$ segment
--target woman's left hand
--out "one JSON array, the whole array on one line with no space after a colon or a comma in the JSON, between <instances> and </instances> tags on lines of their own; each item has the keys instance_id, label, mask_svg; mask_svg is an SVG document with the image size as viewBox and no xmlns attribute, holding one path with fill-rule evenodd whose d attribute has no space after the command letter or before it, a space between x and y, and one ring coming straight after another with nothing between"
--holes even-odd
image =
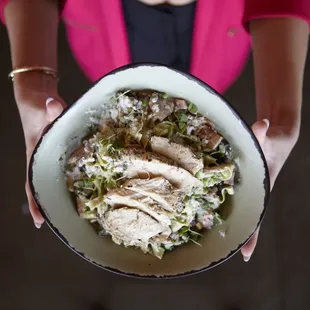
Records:
<instances>
[{"instance_id":1,"label":"woman's left hand","mask_svg":"<svg viewBox=\"0 0 310 310\"><path fill-rule=\"evenodd\" d=\"M265 156L269 170L271 190L280 171L297 141L298 137L299 131L298 129L291 129L284 126L278 126L270 125L269 120L265 119L257 122L251 127L254 133L260 144ZM241 250L243 257L246 262L250 259L254 251L257 242L259 231L259 227L250 240Z\"/></svg>"}]
</instances>

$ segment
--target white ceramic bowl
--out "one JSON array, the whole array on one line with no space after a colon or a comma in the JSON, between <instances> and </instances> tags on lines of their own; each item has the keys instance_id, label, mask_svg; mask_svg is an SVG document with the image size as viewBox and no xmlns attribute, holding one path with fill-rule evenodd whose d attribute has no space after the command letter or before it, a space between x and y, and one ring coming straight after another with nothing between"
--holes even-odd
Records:
<instances>
[{"instance_id":1,"label":"white ceramic bowl","mask_svg":"<svg viewBox=\"0 0 310 310\"><path fill-rule=\"evenodd\" d=\"M219 264L234 255L250 238L261 222L264 214L269 194L269 178L267 166L261 149L253 133L233 108L216 92L209 86L192 76L179 71L155 64L139 64L122 67L108 74L102 78L74 104L66 109L43 136L34 151L29 170L31 188L37 204L48 225L62 241L76 253L92 263L107 270L125 275L147 277L173 277L191 274L206 270ZM171 252L165 254L162 261L150 255L144 255L140 251L116 245L112 242L110 237L99 237L87 221L80 218L76 211L74 203L66 187L63 171L63 161L60 159L65 158L87 132L90 124L90 116L87 111L100 109L115 91L123 88L138 89L153 89L167 93L173 96L185 98L196 104L200 112L205 115L216 124L218 130L230 143L238 158L241 179L231 200L231 213L226 222L222 225L216 227L206 234L200 241L202 247L192 244L183 245ZM220 231L225 232L225 238L221 235Z\"/></svg>"}]
</instances>

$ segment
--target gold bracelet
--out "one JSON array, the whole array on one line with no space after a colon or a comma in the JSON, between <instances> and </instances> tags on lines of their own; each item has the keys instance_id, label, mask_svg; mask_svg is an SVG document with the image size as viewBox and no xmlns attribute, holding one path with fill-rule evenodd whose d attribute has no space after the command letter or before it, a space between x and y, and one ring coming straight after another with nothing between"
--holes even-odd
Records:
<instances>
[{"instance_id":1,"label":"gold bracelet","mask_svg":"<svg viewBox=\"0 0 310 310\"><path fill-rule=\"evenodd\" d=\"M55 69L43 66L29 66L25 67L20 67L13 70L9 73L8 78L9 78L13 81L16 74L28 72L36 72L34 71L45 73L43 74L49 75L54 78L57 79L58 79L57 72Z\"/></svg>"}]
</instances>

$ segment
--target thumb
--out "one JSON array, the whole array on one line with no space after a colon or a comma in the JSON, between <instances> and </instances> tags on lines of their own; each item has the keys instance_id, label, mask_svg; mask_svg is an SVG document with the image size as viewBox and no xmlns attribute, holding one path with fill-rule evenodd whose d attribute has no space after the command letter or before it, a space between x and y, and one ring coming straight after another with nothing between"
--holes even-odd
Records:
<instances>
[{"instance_id":1,"label":"thumb","mask_svg":"<svg viewBox=\"0 0 310 310\"><path fill-rule=\"evenodd\" d=\"M46 115L47 121L52 122L56 118L63 112L64 108L64 106L58 101L51 97L49 97L46 101L46 105L47 111Z\"/></svg>"},{"instance_id":2,"label":"thumb","mask_svg":"<svg viewBox=\"0 0 310 310\"><path fill-rule=\"evenodd\" d=\"M252 126L252 129L257 139L261 145L264 143L265 139L270 123L268 119L263 119L263 120L255 122Z\"/></svg>"},{"instance_id":3,"label":"thumb","mask_svg":"<svg viewBox=\"0 0 310 310\"><path fill-rule=\"evenodd\" d=\"M260 228L258 228L257 231L256 231L248 242L249 243L245 244L241 250L241 252L245 262L248 262L250 259L253 253L257 243L259 231Z\"/></svg>"}]
</instances>

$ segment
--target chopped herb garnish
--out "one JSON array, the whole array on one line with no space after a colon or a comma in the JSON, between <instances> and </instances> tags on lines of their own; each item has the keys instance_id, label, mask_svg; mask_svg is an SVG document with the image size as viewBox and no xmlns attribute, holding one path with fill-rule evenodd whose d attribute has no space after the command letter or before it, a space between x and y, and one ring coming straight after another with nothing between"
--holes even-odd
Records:
<instances>
[{"instance_id":1,"label":"chopped herb garnish","mask_svg":"<svg viewBox=\"0 0 310 310\"><path fill-rule=\"evenodd\" d=\"M196 105L182 98L172 97L154 90L138 90L122 89L112 96L106 105L108 109L103 114L91 118L90 133L82 139L81 146L71 154L66 169L66 176L69 190L74 193L77 199L77 209L81 217L90 221L100 235L111 235L115 243L140 249L144 253L150 253L159 258L163 257L165 251L171 251L176 247L191 241L201 247L199 241L205 231L223 222L223 208L228 195L233 195L236 167L233 161L231 148L228 142L216 132L215 127L209 120L199 113ZM125 223L115 225L115 218L120 223ZM60 160L67 157L62 153Z\"/></svg>"}]
</instances>

